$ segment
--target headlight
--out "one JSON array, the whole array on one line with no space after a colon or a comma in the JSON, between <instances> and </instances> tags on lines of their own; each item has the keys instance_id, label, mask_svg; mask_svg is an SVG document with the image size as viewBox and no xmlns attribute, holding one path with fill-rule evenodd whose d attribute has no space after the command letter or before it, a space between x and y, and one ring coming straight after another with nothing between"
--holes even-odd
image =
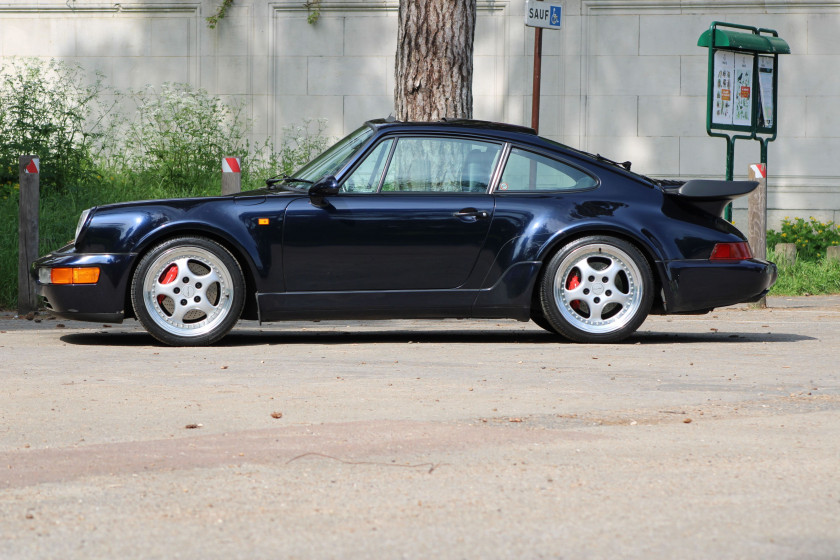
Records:
<instances>
[{"instance_id":1,"label":"headlight","mask_svg":"<svg viewBox=\"0 0 840 560\"><path fill-rule=\"evenodd\" d=\"M91 212L92 208L90 208L83 211L80 216L75 232L74 239L74 244L78 239L79 235L89 216Z\"/></svg>"}]
</instances>

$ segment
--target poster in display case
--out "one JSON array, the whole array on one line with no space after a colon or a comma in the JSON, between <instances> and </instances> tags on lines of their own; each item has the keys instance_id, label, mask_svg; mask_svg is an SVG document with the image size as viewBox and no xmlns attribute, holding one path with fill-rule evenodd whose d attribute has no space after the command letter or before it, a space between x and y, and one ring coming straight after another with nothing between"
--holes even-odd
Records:
<instances>
[{"instance_id":1,"label":"poster in display case","mask_svg":"<svg viewBox=\"0 0 840 560\"><path fill-rule=\"evenodd\" d=\"M714 55L713 93L714 97L712 120L713 124L743 126L748 127L752 126L753 68L754 56L750 54L735 53L730 51L719 50Z\"/></svg>"},{"instance_id":2,"label":"poster in display case","mask_svg":"<svg viewBox=\"0 0 840 560\"><path fill-rule=\"evenodd\" d=\"M757 125L759 129L772 129L774 126L774 102L775 96L773 88L774 84L774 57L770 56L758 56L759 108L759 119Z\"/></svg>"},{"instance_id":3,"label":"poster in display case","mask_svg":"<svg viewBox=\"0 0 840 560\"><path fill-rule=\"evenodd\" d=\"M712 118L712 122L716 124L732 124L732 114L733 110L732 97L733 78L734 68L734 52L720 50L714 53L714 74L713 83L714 101Z\"/></svg>"}]
</instances>

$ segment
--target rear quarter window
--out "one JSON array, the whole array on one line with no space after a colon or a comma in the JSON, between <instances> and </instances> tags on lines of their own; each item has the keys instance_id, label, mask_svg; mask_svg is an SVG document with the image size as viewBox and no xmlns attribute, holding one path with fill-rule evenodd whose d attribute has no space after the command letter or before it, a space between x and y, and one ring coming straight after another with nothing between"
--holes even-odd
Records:
<instances>
[{"instance_id":1,"label":"rear quarter window","mask_svg":"<svg viewBox=\"0 0 840 560\"><path fill-rule=\"evenodd\" d=\"M546 156L518 148L512 148L508 158L498 186L495 192L553 192L590 189L598 185L597 179L578 168Z\"/></svg>"}]
</instances>

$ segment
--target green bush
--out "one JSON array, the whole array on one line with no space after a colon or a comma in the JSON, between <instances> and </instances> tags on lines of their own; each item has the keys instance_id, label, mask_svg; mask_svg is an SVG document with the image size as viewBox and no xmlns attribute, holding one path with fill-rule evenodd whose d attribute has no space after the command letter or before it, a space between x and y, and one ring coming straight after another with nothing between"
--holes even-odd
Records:
<instances>
[{"instance_id":1,"label":"green bush","mask_svg":"<svg viewBox=\"0 0 840 560\"><path fill-rule=\"evenodd\" d=\"M222 157L238 157L245 161L249 152L249 143L246 136L246 125L241 108L228 106L217 97L185 84L167 84L157 88L149 87L142 91L133 92L128 95L136 104L134 118L118 127L124 131L120 135L125 141L114 144L118 150L110 154L108 172L130 172L136 182L150 186L154 197L203 195L212 190L219 193L221 162Z\"/></svg>"},{"instance_id":2,"label":"green bush","mask_svg":"<svg viewBox=\"0 0 840 560\"><path fill-rule=\"evenodd\" d=\"M779 231L769 230L767 234L767 247L772 250L778 243L795 243L797 252L797 260L809 261L813 262L825 257L829 246L840 245L840 225L836 225L832 222L821 222L813 217L807 221L802 218L796 218L792 220L786 217Z\"/></svg>"},{"instance_id":3,"label":"green bush","mask_svg":"<svg viewBox=\"0 0 840 560\"><path fill-rule=\"evenodd\" d=\"M280 146L277 153L280 171L285 174L290 175L303 165L327 149L331 143L325 132L327 120L323 119L314 120L306 119L302 124L284 127Z\"/></svg>"},{"instance_id":4,"label":"green bush","mask_svg":"<svg viewBox=\"0 0 840 560\"><path fill-rule=\"evenodd\" d=\"M70 186L84 183L96 172L95 154L102 132L99 125L112 107L103 102L101 94L106 90L100 74L90 83L81 67L55 61L42 61L35 59L15 59L0 66L0 184L10 185L17 184L19 155L38 155L41 162L41 185L45 192L63 191Z\"/></svg>"}]
</instances>

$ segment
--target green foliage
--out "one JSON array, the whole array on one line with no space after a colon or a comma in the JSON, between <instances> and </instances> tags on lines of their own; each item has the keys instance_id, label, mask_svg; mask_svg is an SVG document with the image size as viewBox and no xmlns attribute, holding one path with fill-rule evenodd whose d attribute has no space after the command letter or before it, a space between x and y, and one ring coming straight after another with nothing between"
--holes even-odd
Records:
<instances>
[{"instance_id":1,"label":"green foliage","mask_svg":"<svg viewBox=\"0 0 840 560\"><path fill-rule=\"evenodd\" d=\"M216 28L220 20L224 18L226 14L228 8L233 4L233 0L223 0L217 11L212 15L206 18L205 18L209 28L214 29Z\"/></svg>"},{"instance_id":2,"label":"green foliage","mask_svg":"<svg viewBox=\"0 0 840 560\"><path fill-rule=\"evenodd\" d=\"M320 11L321 7L321 0L310 0L305 3L305 6L309 12L307 18L307 23L311 25L316 24L320 17L321 13Z\"/></svg>"},{"instance_id":3,"label":"green foliage","mask_svg":"<svg viewBox=\"0 0 840 560\"><path fill-rule=\"evenodd\" d=\"M327 121L323 119L313 120L305 119L302 124L288 127L284 127L281 144L277 153L280 166L282 173L290 175L297 169L327 149L331 143L329 138L325 136L326 125Z\"/></svg>"},{"instance_id":4,"label":"green foliage","mask_svg":"<svg viewBox=\"0 0 840 560\"><path fill-rule=\"evenodd\" d=\"M771 249L780 243L795 243L797 251L797 260L809 261L813 262L825 257L829 246L840 245L840 225L836 225L832 222L821 222L812 217L807 221L802 218L796 218L792 220L786 217L779 231L769 230L767 234L767 247Z\"/></svg>"},{"instance_id":5,"label":"green foliage","mask_svg":"<svg viewBox=\"0 0 840 560\"><path fill-rule=\"evenodd\" d=\"M34 59L15 59L0 66L0 184L16 184L18 176L19 156L29 154L38 156L41 161L41 185L45 192L61 191L87 180L95 170L95 153L102 135L99 124L112 107L102 101L102 94L106 89L102 84L102 76L98 74L90 84L81 67L52 60L47 62Z\"/></svg>"},{"instance_id":6,"label":"green foliage","mask_svg":"<svg viewBox=\"0 0 840 560\"><path fill-rule=\"evenodd\" d=\"M116 144L117 150L109 156L109 166L116 171L133 171L137 182L149 185L157 196L187 196L204 194L207 188L217 187L220 183L221 157L239 157L245 160L251 148L246 134L248 123L243 114L242 107L225 105L218 97L185 84L166 83L158 88L151 87L128 94L136 106L134 119L117 127L123 141Z\"/></svg>"},{"instance_id":7,"label":"green foliage","mask_svg":"<svg viewBox=\"0 0 840 560\"><path fill-rule=\"evenodd\" d=\"M811 261L799 259L792 265L778 255L771 251L768 258L777 264L778 270L778 278L769 295L809 295L832 294L840 293L840 261L824 258L817 261Z\"/></svg>"}]
</instances>

